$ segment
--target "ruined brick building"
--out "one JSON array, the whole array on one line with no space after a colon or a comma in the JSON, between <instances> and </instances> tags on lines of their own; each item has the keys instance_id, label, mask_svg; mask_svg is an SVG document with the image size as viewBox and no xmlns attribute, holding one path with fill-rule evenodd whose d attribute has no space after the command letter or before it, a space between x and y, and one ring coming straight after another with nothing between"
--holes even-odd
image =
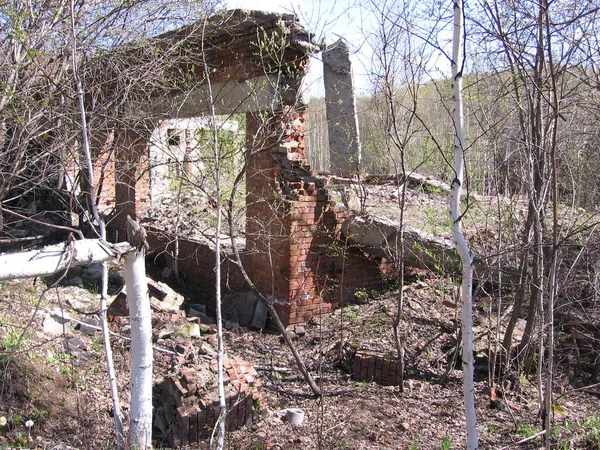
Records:
<instances>
[{"instance_id":1,"label":"ruined brick building","mask_svg":"<svg viewBox=\"0 0 600 450\"><path fill-rule=\"evenodd\" d=\"M153 174L148 144L152 131L161 119L187 119L214 114L245 114L247 163L245 174L246 189L245 238L241 256L250 279L260 291L273 299L285 325L303 322L320 313L330 311L334 304L350 300L358 288L381 288L383 273L393 273L392 264L383 258L365 254L358 246L349 245L342 233L343 224L352 213L343 205L335 202L326 178L312 172L307 161L306 128L307 110L302 100L302 83L311 56L321 52L326 63L330 60L325 76L329 79L328 102L337 107L340 120L328 120L339 129L330 133L336 152L333 156L333 172L343 176L352 175L360 156L355 115L343 120L349 104L353 109L352 93L336 98L350 78L350 68L343 58L347 51L342 44L323 49L315 45L310 33L301 26L293 15L236 10L211 19L203 26L193 25L159 37L163 42L176 43L178 61L169 74L174 80L169 90L151 92L135 107L146 115L145 124L153 123L145 129L126 129L98 138L95 143L97 148L111 144L116 150L96 159L98 175L102 180L101 205L110 215L110 227L118 234L123 232L126 214L141 218L153 201ZM214 250L210 244L179 236L176 253L174 238L158 232L150 232L151 252L162 255L168 264L177 258L178 269L194 282L214 287ZM248 286L236 266L225 260L222 267L225 288L235 291L248 291ZM342 56L341 62L335 54L340 52Z\"/></svg>"}]
</instances>

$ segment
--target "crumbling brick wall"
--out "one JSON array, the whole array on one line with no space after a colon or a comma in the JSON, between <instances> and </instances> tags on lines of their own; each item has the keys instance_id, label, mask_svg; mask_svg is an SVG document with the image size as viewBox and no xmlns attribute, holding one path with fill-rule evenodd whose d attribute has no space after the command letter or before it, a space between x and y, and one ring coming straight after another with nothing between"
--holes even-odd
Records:
<instances>
[{"instance_id":1,"label":"crumbling brick wall","mask_svg":"<svg viewBox=\"0 0 600 450\"><path fill-rule=\"evenodd\" d=\"M376 382L385 385L398 385L400 382L401 374L399 370L397 358L370 352L362 352L360 351L355 354L353 368L353 375L354 379L359 381Z\"/></svg>"},{"instance_id":2,"label":"crumbling brick wall","mask_svg":"<svg viewBox=\"0 0 600 450\"><path fill-rule=\"evenodd\" d=\"M248 268L251 279L263 293L272 295L283 322L287 325L304 322L316 315L330 311L334 304L351 300L357 288L377 289L382 287L382 272L391 272L387 261L366 256L360 249L346 246L340 238L342 224L349 214L348 210L334 202L326 189L325 180L311 173L306 157L305 132L306 113L289 108L281 113L278 132L260 122L256 115L247 115L249 157L247 173L247 218L246 229ZM280 140L272 142L274 135Z\"/></svg>"}]
</instances>

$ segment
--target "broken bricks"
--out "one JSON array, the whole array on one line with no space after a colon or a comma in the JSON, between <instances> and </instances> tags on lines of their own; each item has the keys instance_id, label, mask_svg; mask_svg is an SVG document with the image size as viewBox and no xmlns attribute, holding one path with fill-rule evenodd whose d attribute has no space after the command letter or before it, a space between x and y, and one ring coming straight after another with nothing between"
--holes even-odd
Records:
<instances>
[{"instance_id":1,"label":"broken bricks","mask_svg":"<svg viewBox=\"0 0 600 450\"><path fill-rule=\"evenodd\" d=\"M213 361L199 364L189 364L181 368L176 368L174 373L166 377L161 385L157 403L161 405L158 409L156 424L172 446L176 446L193 444L208 437L216 423L219 413L217 382L217 362ZM224 379L226 402L228 408L227 429L234 430L257 419L263 412L263 400L260 391L262 385L253 366L239 357L235 356L224 360Z\"/></svg>"}]
</instances>

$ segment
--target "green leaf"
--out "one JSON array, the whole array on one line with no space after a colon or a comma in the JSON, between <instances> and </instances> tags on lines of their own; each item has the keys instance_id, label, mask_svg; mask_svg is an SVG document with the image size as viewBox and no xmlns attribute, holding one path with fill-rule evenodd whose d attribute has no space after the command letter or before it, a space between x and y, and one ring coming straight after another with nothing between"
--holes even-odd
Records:
<instances>
[{"instance_id":1,"label":"green leaf","mask_svg":"<svg viewBox=\"0 0 600 450\"><path fill-rule=\"evenodd\" d=\"M566 416L566 411L557 403L559 402L553 402L552 407L553 412L561 415L562 416Z\"/></svg>"}]
</instances>

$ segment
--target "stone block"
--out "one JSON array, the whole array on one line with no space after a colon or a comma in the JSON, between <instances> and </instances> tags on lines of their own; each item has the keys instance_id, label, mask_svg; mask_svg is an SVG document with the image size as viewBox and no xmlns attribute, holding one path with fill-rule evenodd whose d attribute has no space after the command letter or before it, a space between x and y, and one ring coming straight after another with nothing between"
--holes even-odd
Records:
<instances>
[{"instance_id":1,"label":"stone block","mask_svg":"<svg viewBox=\"0 0 600 450\"><path fill-rule=\"evenodd\" d=\"M251 319L249 323L249 327L255 329L264 329L266 325L267 315L267 307L260 301L255 301L254 307Z\"/></svg>"},{"instance_id":2,"label":"stone block","mask_svg":"<svg viewBox=\"0 0 600 450\"><path fill-rule=\"evenodd\" d=\"M222 304L223 316L226 322L235 323L233 322L240 324L237 326L248 326L252 320L253 312L255 308L255 304L258 300L255 294L251 292L246 292L244 293L236 293L228 295L223 298Z\"/></svg>"}]
</instances>

